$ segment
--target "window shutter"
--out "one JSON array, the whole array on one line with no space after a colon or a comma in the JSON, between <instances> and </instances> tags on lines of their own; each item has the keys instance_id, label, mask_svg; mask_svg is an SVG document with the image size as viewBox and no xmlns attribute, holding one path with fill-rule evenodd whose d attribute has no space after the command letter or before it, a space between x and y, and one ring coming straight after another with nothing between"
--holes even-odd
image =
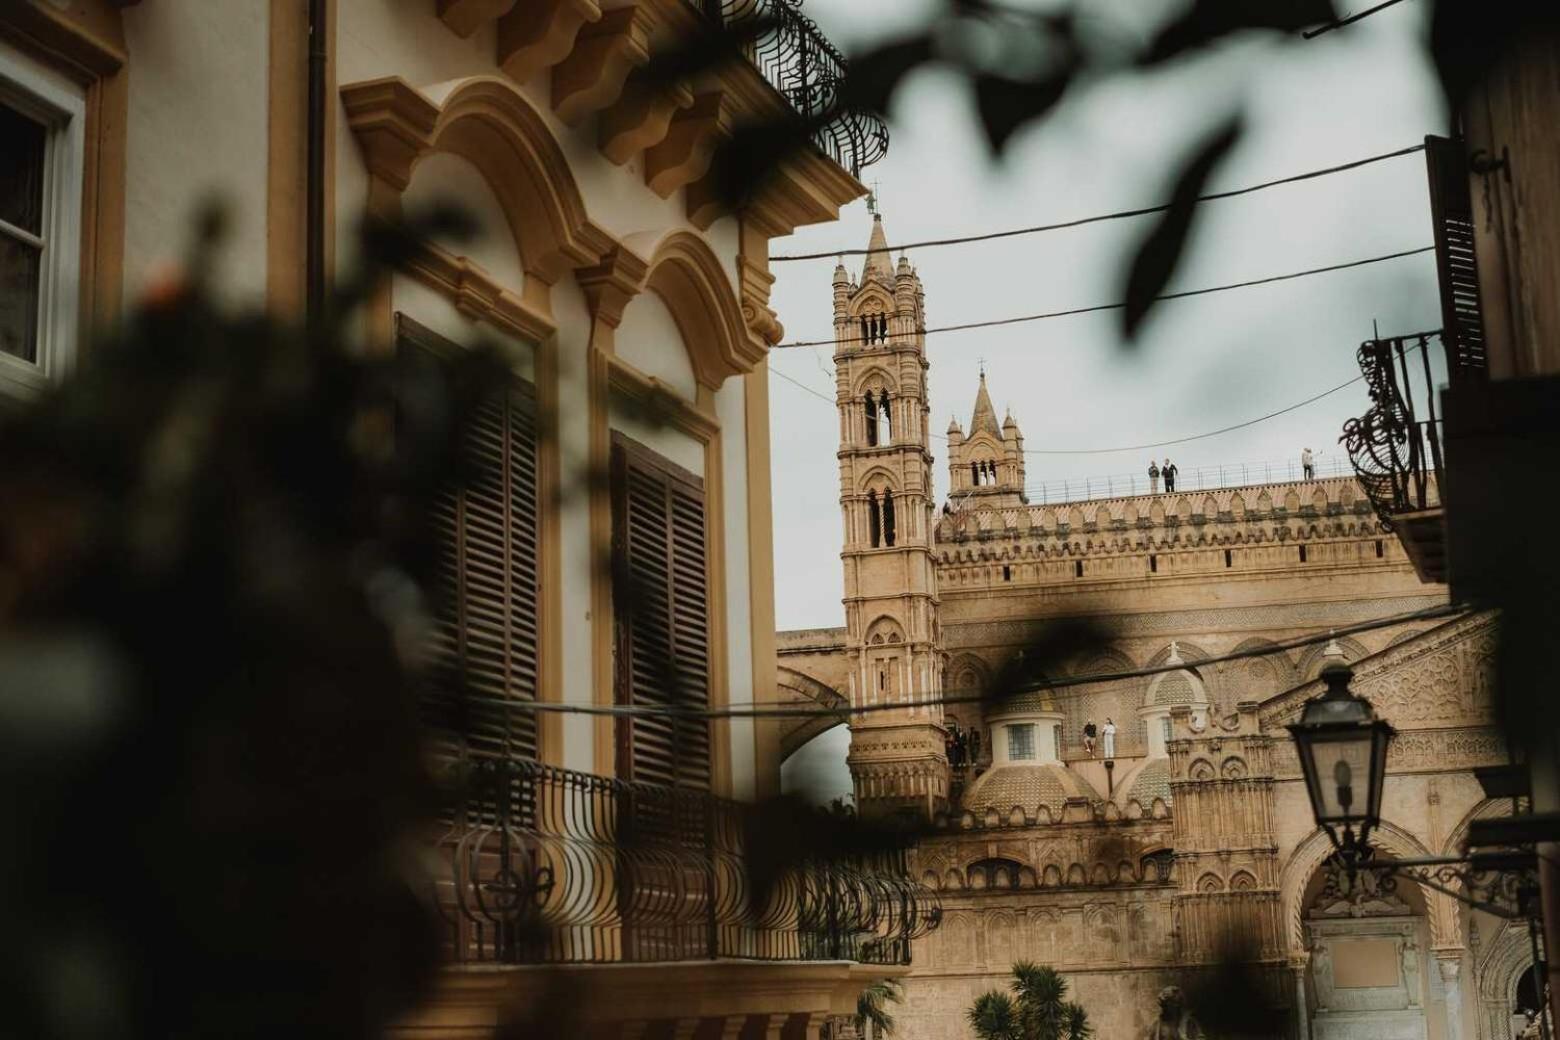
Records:
<instances>
[{"instance_id":1,"label":"window shutter","mask_svg":"<svg viewBox=\"0 0 1560 1040\"><path fill-rule=\"evenodd\" d=\"M1449 378L1454 382L1487 367L1474 239L1474 219L1469 183L1469 170L1464 141L1427 135L1425 140L1430 199Z\"/></svg>"},{"instance_id":2,"label":"window shutter","mask_svg":"<svg viewBox=\"0 0 1560 1040\"><path fill-rule=\"evenodd\" d=\"M704 493L701 481L628 439L614 434L612 463L614 588L617 657L615 682L617 703L649 708L678 708L697 713L708 708L709 631ZM708 718L646 714L618 720L619 773L628 780L708 790L710 783L710 726Z\"/></svg>"},{"instance_id":3,"label":"window shutter","mask_svg":"<svg viewBox=\"0 0 1560 1040\"><path fill-rule=\"evenodd\" d=\"M442 492L432 515L436 552L431 681L423 699L424 715L439 751L454 756L464 752L478 759L535 760L537 753L536 713L519 705L536 700L539 651L539 502L537 492L537 425L534 393L519 380L482 402L460 447L469 481L464 488ZM437 368L459 348L402 315L397 315L398 347L404 372L415 378L438 378ZM457 696L463 678L465 697Z\"/></svg>"}]
</instances>

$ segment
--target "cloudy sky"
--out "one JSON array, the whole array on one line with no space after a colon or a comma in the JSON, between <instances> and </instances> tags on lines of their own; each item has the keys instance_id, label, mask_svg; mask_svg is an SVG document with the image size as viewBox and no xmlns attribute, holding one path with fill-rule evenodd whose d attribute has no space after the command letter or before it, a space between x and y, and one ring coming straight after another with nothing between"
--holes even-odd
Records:
<instances>
[{"instance_id":1,"label":"cloudy sky","mask_svg":"<svg viewBox=\"0 0 1560 1040\"><path fill-rule=\"evenodd\" d=\"M1399 149L1445 130L1447 118L1421 47L1427 5L1409 2L1301 45L1240 42L1205 60L1071 95L1050 119L1021 131L1000 162L990 157L965 83L936 69L918 71L895 100L888 156L862 175L877 191L890 243L1062 221L1163 202L1185 146L1233 110L1245 114L1246 132L1211 187L1220 191ZM1440 325L1432 254L1352 270L1161 304L1134 348L1123 348L1114 311L928 337L933 432L941 434L954 414L967 428L982 357L998 412L1010 407L1026 437L1026 461L1032 500L1082 482L1142 473L1151 452L1078 453L1162 441L1216 429L1291 405L1358 375L1353 352L1377 324L1386 336ZM1414 154L1354 171L1204 205L1171 290L1236 282L1430 245L1424 156ZM800 348L772 354L773 463L778 625L784 629L841 625L836 421L834 407L779 375L833 397L832 349ZM999 241L910 251L924 284L929 327L1120 301L1127 258L1151 221L1127 220ZM1241 431L1152 452L1188 471L1287 466L1309 445L1324 469L1347 463L1337 443L1342 422L1368 407L1361 383L1314 404ZM832 259L777 264L773 301L790 341L830 338ZM888 36L929 6L912 0L807 0L806 9L845 50ZM871 226L865 203L855 203L832 225L803 229L770 245L775 254L863 247ZM939 504L946 491L946 445L933 440ZM836 764L843 756L838 729L814 753ZM1128 10L1119 0L1093 0L1094 11Z\"/></svg>"}]
</instances>

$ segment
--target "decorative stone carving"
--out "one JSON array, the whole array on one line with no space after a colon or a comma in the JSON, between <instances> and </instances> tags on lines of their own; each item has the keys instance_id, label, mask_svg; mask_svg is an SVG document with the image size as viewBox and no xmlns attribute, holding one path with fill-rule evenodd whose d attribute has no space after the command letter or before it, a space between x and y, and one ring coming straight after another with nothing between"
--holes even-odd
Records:
<instances>
[{"instance_id":1,"label":"decorative stone carving","mask_svg":"<svg viewBox=\"0 0 1560 1040\"><path fill-rule=\"evenodd\" d=\"M1335 856L1326 863L1323 886L1310 908L1309 916L1321 918L1336 917L1403 916L1412 913L1411 908L1396 893L1397 880L1388 871L1365 868L1351 874Z\"/></svg>"}]
</instances>

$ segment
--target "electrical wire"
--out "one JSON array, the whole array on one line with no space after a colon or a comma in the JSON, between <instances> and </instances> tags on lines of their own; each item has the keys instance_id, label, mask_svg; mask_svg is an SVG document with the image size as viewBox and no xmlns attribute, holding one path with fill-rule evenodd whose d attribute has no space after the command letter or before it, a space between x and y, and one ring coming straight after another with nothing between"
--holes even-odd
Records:
<instances>
[{"instance_id":1,"label":"electrical wire","mask_svg":"<svg viewBox=\"0 0 1560 1040\"><path fill-rule=\"evenodd\" d=\"M1320 274L1355 268L1430 252L1437 247L1431 245L1367 258L1256 279L1163 294L1152 297L1156 301L1167 301L1265 285ZM1125 309L1126 301L1050 312L971 322L918 330L918 334L923 336L942 333L1003 326L1090 313ZM854 343L870 342L864 337L857 336L844 339L797 341L778 344L774 349L789 349L819 346L844 346Z\"/></svg>"},{"instance_id":2,"label":"electrical wire","mask_svg":"<svg viewBox=\"0 0 1560 1040\"><path fill-rule=\"evenodd\" d=\"M1307 40L1312 39L1331 31L1354 23L1402 1L1400 0L1385 0L1385 1L1358 13L1341 18L1312 30L1303 32L1302 37Z\"/></svg>"},{"instance_id":3,"label":"electrical wire","mask_svg":"<svg viewBox=\"0 0 1560 1040\"><path fill-rule=\"evenodd\" d=\"M1119 453L1179 445L1217 436L1252 426L1294 411L1327 397L1363 380L1362 374L1298 402L1261 416L1204 433L1151 443L1107 448L1067 449L1023 449L1023 455L1089 455ZM837 405L835 398L827 395L771 366L770 371L807 392L833 405ZM1427 338L1442 335L1440 330L1408 334L1394 339L1420 338L1420 342L1413 345L1410 349L1420 349ZM929 437L944 441L948 439L943 435L929 431Z\"/></svg>"},{"instance_id":4,"label":"electrical wire","mask_svg":"<svg viewBox=\"0 0 1560 1040\"><path fill-rule=\"evenodd\" d=\"M951 695L924 701L868 704L851 707L808 707L780 701L756 701L748 706L713 709L688 709L657 705L579 705L537 701L522 701L467 694L467 703L532 713L632 717L641 716L704 719L739 718L781 718L844 717L921 706L983 703L992 699L986 691L955 692ZM1233 661L1255 658L1332 641L1336 638L1412 622L1458 616L1470 611L1466 605L1449 604L1378 618L1318 634L1181 663L1047 680L1036 689L1059 689L1152 676Z\"/></svg>"},{"instance_id":5,"label":"electrical wire","mask_svg":"<svg viewBox=\"0 0 1560 1040\"><path fill-rule=\"evenodd\" d=\"M918 241L889 246L884 251L864 248L837 250L810 253L773 255L768 258L772 262L789 262L868 254L872 252L930 248L1007 238L1078 227L1101 222L1166 212L1171 205L1165 204L1092 216L1068 221L966 236ZM1360 168L1374 163L1423 151L1423 143L1337 165L1230 190L1201 195L1195 200L1199 203L1236 197L1266 189Z\"/></svg>"}]
</instances>

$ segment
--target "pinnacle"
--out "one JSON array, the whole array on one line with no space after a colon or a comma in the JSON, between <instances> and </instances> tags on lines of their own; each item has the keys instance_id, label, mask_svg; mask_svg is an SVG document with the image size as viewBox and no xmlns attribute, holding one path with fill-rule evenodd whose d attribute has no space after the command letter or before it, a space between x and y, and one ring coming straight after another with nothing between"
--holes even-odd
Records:
<instances>
[{"instance_id":1,"label":"pinnacle","mask_svg":"<svg viewBox=\"0 0 1560 1040\"><path fill-rule=\"evenodd\" d=\"M863 271L862 282L875 277L891 282L894 278L894 267L890 258L888 242L880 214L874 214L873 225L868 245L868 252Z\"/></svg>"},{"instance_id":2,"label":"pinnacle","mask_svg":"<svg viewBox=\"0 0 1560 1040\"><path fill-rule=\"evenodd\" d=\"M988 392L984 372L982 372L970 428L971 436L984 429L999 439L1003 436L996 418L995 411Z\"/></svg>"}]
</instances>

